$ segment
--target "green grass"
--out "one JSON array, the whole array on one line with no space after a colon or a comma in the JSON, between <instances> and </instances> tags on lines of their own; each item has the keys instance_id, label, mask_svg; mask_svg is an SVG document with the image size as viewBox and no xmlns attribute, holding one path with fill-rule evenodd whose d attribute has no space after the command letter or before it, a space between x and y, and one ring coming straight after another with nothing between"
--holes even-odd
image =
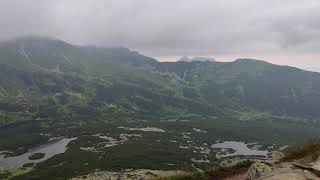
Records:
<instances>
[{"instance_id":1,"label":"green grass","mask_svg":"<svg viewBox=\"0 0 320 180\"><path fill-rule=\"evenodd\" d=\"M220 179L228 177L242 173L246 172L253 162L251 161L243 161L233 166L225 167L218 167L208 171L202 173L200 172L187 172L171 176L158 178L158 180L203 180L216 179Z\"/></svg>"},{"instance_id":2,"label":"green grass","mask_svg":"<svg viewBox=\"0 0 320 180\"><path fill-rule=\"evenodd\" d=\"M0 179L3 180L8 180L14 177L25 174L32 171L34 169L30 168L14 168L16 169L4 170L0 169Z\"/></svg>"},{"instance_id":3,"label":"green grass","mask_svg":"<svg viewBox=\"0 0 320 180\"><path fill-rule=\"evenodd\" d=\"M303 158L310 158L308 159L312 162L317 160L320 155L320 140L310 140L301 145L292 146L285 151L285 157L281 160L284 161L290 161Z\"/></svg>"},{"instance_id":4,"label":"green grass","mask_svg":"<svg viewBox=\"0 0 320 180\"><path fill-rule=\"evenodd\" d=\"M250 161L246 160L248 161L244 161L232 166L225 166L227 167L221 166L212 170L208 172L207 173L208 179L221 179L227 177L228 177L242 173L246 172L253 163L254 162Z\"/></svg>"},{"instance_id":5,"label":"green grass","mask_svg":"<svg viewBox=\"0 0 320 180\"><path fill-rule=\"evenodd\" d=\"M207 177L204 173L196 172L184 172L186 173L181 173L176 175L165 177L158 178L157 180L206 180L207 178Z\"/></svg>"}]
</instances>

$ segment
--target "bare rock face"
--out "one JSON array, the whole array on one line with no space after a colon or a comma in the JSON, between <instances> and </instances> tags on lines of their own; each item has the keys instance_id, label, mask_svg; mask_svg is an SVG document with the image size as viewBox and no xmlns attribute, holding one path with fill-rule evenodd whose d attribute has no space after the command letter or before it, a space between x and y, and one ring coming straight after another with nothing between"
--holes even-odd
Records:
<instances>
[{"instance_id":1,"label":"bare rock face","mask_svg":"<svg viewBox=\"0 0 320 180\"><path fill-rule=\"evenodd\" d=\"M316 175L309 171L297 168L294 166L288 163L284 163L280 165L272 166L272 168L269 166L262 163L256 163L251 166L247 172L246 180L251 180L320 180Z\"/></svg>"},{"instance_id":2,"label":"bare rock face","mask_svg":"<svg viewBox=\"0 0 320 180\"><path fill-rule=\"evenodd\" d=\"M309 171L296 169L297 170L291 170L286 172L286 170L280 170L273 172L273 174L266 177L261 178L261 180L319 180L319 178L317 176L310 172Z\"/></svg>"},{"instance_id":3,"label":"bare rock face","mask_svg":"<svg viewBox=\"0 0 320 180\"><path fill-rule=\"evenodd\" d=\"M274 175L270 177L264 178L262 179L265 180L307 180L303 174L297 173L289 172L287 173Z\"/></svg>"},{"instance_id":4,"label":"bare rock face","mask_svg":"<svg viewBox=\"0 0 320 180\"><path fill-rule=\"evenodd\" d=\"M255 162L257 163L252 164L248 170L247 172L246 179L247 180L253 180L262 179L260 178L266 175L271 173L272 172L272 168L269 166L265 164L259 162Z\"/></svg>"},{"instance_id":5,"label":"bare rock face","mask_svg":"<svg viewBox=\"0 0 320 180\"><path fill-rule=\"evenodd\" d=\"M305 178L309 180L319 180L320 178L319 178L314 174L306 170L304 170L303 173Z\"/></svg>"},{"instance_id":6,"label":"bare rock face","mask_svg":"<svg viewBox=\"0 0 320 180\"><path fill-rule=\"evenodd\" d=\"M320 156L317 161L312 163L311 162L311 167L315 170L320 171Z\"/></svg>"}]
</instances>

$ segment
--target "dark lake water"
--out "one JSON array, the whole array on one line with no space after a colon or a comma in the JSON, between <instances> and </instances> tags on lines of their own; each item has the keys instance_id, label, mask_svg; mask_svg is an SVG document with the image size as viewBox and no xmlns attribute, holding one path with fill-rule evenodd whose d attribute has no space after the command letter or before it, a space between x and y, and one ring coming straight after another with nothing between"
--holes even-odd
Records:
<instances>
[{"instance_id":1,"label":"dark lake water","mask_svg":"<svg viewBox=\"0 0 320 180\"><path fill-rule=\"evenodd\" d=\"M77 139L75 138L60 138L62 139L54 140L46 144L41 145L33 148L31 149L26 153L18 156L10 157L5 158L4 155L0 155L0 168L4 169L17 168L21 167L25 164L30 163L38 163L46 160L58 154L64 153L66 151L68 143L71 141ZM43 158L35 160L29 160L29 156L30 156L35 153L44 153L45 155Z\"/></svg>"}]
</instances>

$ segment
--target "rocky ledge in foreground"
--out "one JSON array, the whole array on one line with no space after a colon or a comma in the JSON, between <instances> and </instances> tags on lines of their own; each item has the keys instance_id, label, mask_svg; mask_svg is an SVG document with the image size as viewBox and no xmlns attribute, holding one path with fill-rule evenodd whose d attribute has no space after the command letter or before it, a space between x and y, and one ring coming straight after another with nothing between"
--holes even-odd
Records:
<instances>
[{"instance_id":1,"label":"rocky ledge in foreground","mask_svg":"<svg viewBox=\"0 0 320 180\"><path fill-rule=\"evenodd\" d=\"M252 165L249 169L246 175L246 180L320 180L320 178L318 178L314 172L316 170L302 168L293 164L287 163L282 163L277 165L271 166L267 165L263 163L257 162Z\"/></svg>"},{"instance_id":2,"label":"rocky ledge in foreground","mask_svg":"<svg viewBox=\"0 0 320 180\"><path fill-rule=\"evenodd\" d=\"M126 169L128 170L118 171L120 172L102 171L96 172L91 174L74 178L70 179L73 180L131 180L140 179L138 180L145 179L156 179L169 176L173 176L178 174L182 172L183 171L165 171L157 170L139 169L135 170L131 169Z\"/></svg>"}]
</instances>

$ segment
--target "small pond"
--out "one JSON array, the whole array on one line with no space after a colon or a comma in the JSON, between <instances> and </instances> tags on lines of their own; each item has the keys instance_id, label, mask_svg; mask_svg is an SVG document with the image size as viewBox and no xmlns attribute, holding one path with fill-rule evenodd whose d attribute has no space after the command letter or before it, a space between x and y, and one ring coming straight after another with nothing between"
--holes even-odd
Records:
<instances>
[{"instance_id":1,"label":"small pond","mask_svg":"<svg viewBox=\"0 0 320 180\"><path fill-rule=\"evenodd\" d=\"M46 160L58 154L64 153L66 151L68 143L71 141L77 139L75 138L59 138L61 139L51 141L51 142L33 148L28 151L28 152L18 156L8 157L4 157L4 155L0 155L0 168L5 169L16 168L23 167L24 164L31 163L38 163ZM35 153L42 153L46 155L40 159L32 160L28 158Z\"/></svg>"},{"instance_id":2,"label":"small pond","mask_svg":"<svg viewBox=\"0 0 320 180\"><path fill-rule=\"evenodd\" d=\"M243 142L230 141L226 141L222 143L217 143L212 145L211 147L214 149L230 149L234 150L231 152L227 152L226 154L219 156L222 157L241 156L258 156L267 157L268 151L266 150L253 150L249 148L248 148L247 144Z\"/></svg>"}]
</instances>

